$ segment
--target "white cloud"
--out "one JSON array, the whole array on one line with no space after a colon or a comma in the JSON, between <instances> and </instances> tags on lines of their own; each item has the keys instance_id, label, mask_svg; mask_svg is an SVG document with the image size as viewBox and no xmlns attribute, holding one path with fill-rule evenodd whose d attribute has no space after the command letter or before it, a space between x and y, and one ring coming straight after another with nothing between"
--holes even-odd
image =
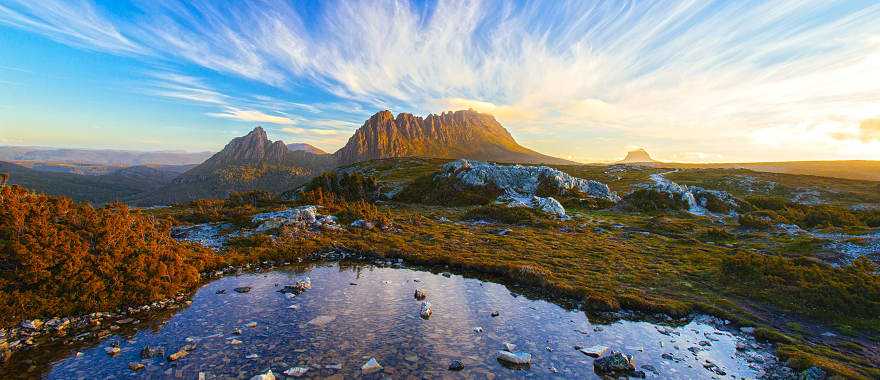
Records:
<instances>
[{"instance_id":1,"label":"white cloud","mask_svg":"<svg viewBox=\"0 0 880 380\"><path fill-rule=\"evenodd\" d=\"M295 124L293 120L285 116L271 115L255 110L245 110L233 108L227 108L224 112L208 113L209 116L236 120L250 122L258 122L285 125Z\"/></svg>"},{"instance_id":2,"label":"white cloud","mask_svg":"<svg viewBox=\"0 0 880 380\"><path fill-rule=\"evenodd\" d=\"M165 64L194 64L228 76L260 82L298 96L304 87L322 89L321 103L249 94L227 95L197 80L169 77L153 90L153 94L223 108L210 116L299 126L316 117L346 119L339 126L313 130L341 131L353 129L363 115L387 108L421 114L462 107L492 113L516 134L558 156L587 156L609 144L629 145L625 138L595 140L577 148L561 142L609 131L643 142L664 140L669 149L735 159L751 153L764 158L815 154L815 149L799 144L782 144L768 151L765 144L790 132L834 152L865 152L876 143L861 138L843 139L833 137L875 115L880 92L880 3L839 3L816 0L755 3L682 1L599 2L579 1L512 2L440 0L429 11L415 3L392 1L351 1L323 3L314 14L302 14L294 5L278 2L202 2L183 5L172 1L142 3L143 16L124 21L113 19L89 2L13 2L0 6L0 23L39 33L72 45L123 54L146 53Z\"/></svg>"}]
</instances>

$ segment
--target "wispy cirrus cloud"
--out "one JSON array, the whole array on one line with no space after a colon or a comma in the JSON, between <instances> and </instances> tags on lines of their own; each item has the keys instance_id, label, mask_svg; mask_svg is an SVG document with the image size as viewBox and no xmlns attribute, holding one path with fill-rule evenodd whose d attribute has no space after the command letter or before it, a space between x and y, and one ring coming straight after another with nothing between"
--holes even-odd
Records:
<instances>
[{"instance_id":1,"label":"wispy cirrus cloud","mask_svg":"<svg viewBox=\"0 0 880 380\"><path fill-rule=\"evenodd\" d=\"M880 87L880 4L867 2L787 1L660 1L554 2L444 1L426 4L403 1L368 1L323 2L316 6L274 1L185 3L173 1L138 3L135 17L119 18L109 10L86 1L33 4L14 0L0 7L0 23L41 34L67 44L117 54L137 54L162 65L175 67L196 66L219 74L210 81L167 77L153 94L217 107L209 116L290 125L321 130L317 120L337 120L345 131L354 128L363 117L384 107L426 114L451 108L472 108L494 114L521 139L544 151L566 157L617 155L628 145L664 146L667 156L697 151L713 160L742 159L745 154L768 154L764 143L794 130L838 155L850 151L854 143L864 152L874 141L854 132L864 120L876 116ZM253 87L231 96L210 86L225 77L267 85L271 91ZM788 155L814 155L808 144L786 144L784 139L777 150ZM560 144L575 138L585 140L584 145ZM855 139L833 137L851 130Z\"/></svg>"}]
</instances>

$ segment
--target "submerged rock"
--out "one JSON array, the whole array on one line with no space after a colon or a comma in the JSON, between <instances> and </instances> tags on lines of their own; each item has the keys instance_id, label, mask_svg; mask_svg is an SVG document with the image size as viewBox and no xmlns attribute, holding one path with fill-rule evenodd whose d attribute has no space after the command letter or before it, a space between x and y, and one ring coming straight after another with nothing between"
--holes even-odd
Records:
<instances>
[{"instance_id":1,"label":"submerged rock","mask_svg":"<svg viewBox=\"0 0 880 380\"><path fill-rule=\"evenodd\" d=\"M117 345L112 345L114 346L107 347L106 346L105 351L108 355L113 356L114 356L120 353L121 351L120 347Z\"/></svg>"},{"instance_id":2,"label":"submerged rock","mask_svg":"<svg viewBox=\"0 0 880 380\"><path fill-rule=\"evenodd\" d=\"M530 365L532 357L530 353L524 352L515 352L505 351L501 350L503 351L498 351L497 358L500 361L504 363L516 365Z\"/></svg>"},{"instance_id":3,"label":"submerged rock","mask_svg":"<svg viewBox=\"0 0 880 380\"><path fill-rule=\"evenodd\" d=\"M426 291L423 289L416 289L414 293L414 298L417 300L424 300L427 296L427 291Z\"/></svg>"},{"instance_id":4,"label":"submerged rock","mask_svg":"<svg viewBox=\"0 0 880 380\"><path fill-rule=\"evenodd\" d=\"M144 364L137 362L131 362L128 364L128 368L131 370L136 372L142 370L145 366Z\"/></svg>"},{"instance_id":5,"label":"submerged rock","mask_svg":"<svg viewBox=\"0 0 880 380\"><path fill-rule=\"evenodd\" d=\"M452 360L448 366L448 370L453 371L459 371L464 369L464 367L463 363L459 360Z\"/></svg>"},{"instance_id":6,"label":"submerged rock","mask_svg":"<svg viewBox=\"0 0 880 380\"><path fill-rule=\"evenodd\" d=\"M610 355L596 359L593 363L595 372L600 375L604 375L625 374L634 371L636 367L634 358L630 355L626 355L619 352L614 352Z\"/></svg>"},{"instance_id":7,"label":"submerged rock","mask_svg":"<svg viewBox=\"0 0 880 380\"><path fill-rule=\"evenodd\" d=\"M287 285L282 288L279 292L284 293L299 294L309 289L311 289L312 285L311 280L308 276L303 280L299 280L293 285Z\"/></svg>"},{"instance_id":8,"label":"submerged rock","mask_svg":"<svg viewBox=\"0 0 880 380\"><path fill-rule=\"evenodd\" d=\"M375 358L370 358L361 368L363 374L371 374L379 371L383 368L378 362Z\"/></svg>"},{"instance_id":9,"label":"submerged rock","mask_svg":"<svg viewBox=\"0 0 880 380\"><path fill-rule=\"evenodd\" d=\"M421 318L425 319L429 319L433 312L430 302L425 301L421 303L420 314Z\"/></svg>"},{"instance_id":10,"label":"submerged rock","mask_svg":"<svg viewBox=\"0 0 880 380\"><path fill-rule=\"evenodd\" d=\"M238 287L234 288L234 291L238 293L246 293L250 292L252 288L248 286L244 286L246 287Z\"/></svg>"},{"instance_id":11,"label":"submerged rock","mask_svg":"<svg viewBox=\"0 0 880 380\"><path fill-rule=\"evenodd\" d=\"M140 354L142 358L147 359L157 357L161 357L165 355L164 348L159 346L146 346L141 350Z\"/></svg>"},{"instance_id":12,"label":"submerged rock","mask_svg":"<svg viewBox=\"0 0 880 380\"><path fill-rule=\"evenodd\" d=\"M507 342L503 342L503 350L510 352L515 352L515 350L517 346L514 344Z\"/></svg>"}]
</instances>

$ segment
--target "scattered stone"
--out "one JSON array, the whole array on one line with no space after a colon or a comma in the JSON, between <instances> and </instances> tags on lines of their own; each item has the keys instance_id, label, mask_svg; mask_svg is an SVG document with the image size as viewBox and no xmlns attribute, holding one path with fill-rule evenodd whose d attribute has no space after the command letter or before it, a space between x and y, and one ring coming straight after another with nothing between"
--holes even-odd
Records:
<instances>
[{"instance_id":1,"label":"scattered stone","mask_svg":"<svg viewBox=\"0 0 880 380\"><path fill-rule=\"evenodd\" d=\"M33 319L35 320L30 320L24 321L21 323L21 327L26 329L33 330L39 330L43 327L44 323L43 321L38 319Z\"/></svg>"},{"instance_id":2,"label":"scattered stone","mask_svg":"<svg viewBox=\"0 0 880 380\"><path fill-rule=\"evenodd\" d=\"M610 355L596 359L593 363L595 372L600 375L605 375L626 374L635 371L635 361L633 357L619 352L614 352Z\"/></svg>"},{"instance_id":3,"label":"scattered stone","mask_svg":"<svg viewBox=\"0 0 880 380\"><path fill-rule=\"evenodd\" d=\"M429 319L433 312L431 306L430 302L426 301L423 301L421 305L420 314L421 318L425 319Z\"/></svg>"},{"instance_id":4,"label":"scattered stone","mask_svg":"<svg viewBox=\"0 0 880 380\"><path fill-rule=\"evenodd\" d=\"M382 370L383 367L380 365L376 359L371 357L361 368L363 374L371 374Z\"/></svg>"},{"instance_id":5,"label":"scattered stone","mask_svg":"<svg viewBox=\"0 0 880 380\"><path fill-rule=\"evenodd\" d=\"M481 327L474 327L473 330L475 333L481 333L483 332L483 328Z\"/></svg>"},{"instance_id":6,"label":"scattered stone","mask_svg":"<svg viewBox=\"0 0 880 380\"><path fill-rule=\"evenodd\" d=\"M224 294L226 293L226 289L220 289L215 292L215 294Z\"/></svg>"},{"instance_id":7,"label":"scattered stone","mask_svg":"<svg viewBox=\"0 0 880 380\"><path fill-rule=\"evenodd\" d=\"M159 346L151 347L153 346L146 346L141 350L140 355L143 359L147 359L157 357L161 357L165 355L164 348Z\"/></svg>"},{"instance_id":8,"label":"scattered stone","mask_svg":"<svg viewBox=\"0 0 880 380\"><path fill-rule=\"evenodd\" d=\"M293 285L287 285L282 288L279 292L284 293L297 295L309 289L311 289L312 285L311 281L309 277L308 277L303 280L299 280Z\"/></svg>"},{"instance_id":9,"label":"scattered stone","mask_svg":"<svg viewBox=\"0 0 880 380\"><path fill-rule=\"evenodd\" d=\"M414 298L417 300L424 300L427 296L427 292L423 289L416 289L414 294Z\"/></svg>"},{"instance_id":10,"label":"scattered stone","mask_svg":"<svg viewBox=\"0 0 880 380\"><path fill-rule=\"evenodd\" d=\"M176 361L187 356L190 352L182 349L168 356L168 360L171 361Z\"/></svg>"},{"instance_id":11,"label":"scattered stone","mask_svg":"<svg viewBox=\"0 0 880 380\"><path fill-rule=\"evenodd\" d=\"M137 362L131 362L128 364L128 368L131 370L136 372L141 370L146 367L145 366L144 364Z\"/></svg>"},{"instance_id":12,"label":"scattered stone","mask_svg":"<svg viewBox=\"0 0 880 380\"><path fill-rule=\"evenodd\" d=\"M374 223L371 222L363 219L359 219L352 222L350 226L354 228L358 228L367 230L371 230L375 227Z\"/></svg>"},{"instance_id":13,"label":"scattered stone","mask_svg":"<svg viewBox=\"0 0 880 380\"><path fill-rule=\"evenodd\" d=\"M246 327L253 328L257 327L257 322L250 322L246 324Z\"/></svg>"},{"instance_id":14,"label":"scattered stone","mask_svg":"<svg viewBox=\"0 0 880 380\"><path fill-rule=\"evenodd\" d=\"M459 360L452 360L447 368L451 371L460 371L464 369L464 367L463 363Z\"/></svg>"},{"instance_id":15,"label":"scattered stone","mask_svg":"<svg viewBox=\"0 0 880 380\"><path fill-rule=\"evenodd\" d=\"M252 288L247 286L243 287L238 287L234 288L234 291L238 293L246 293L250 292Z\"/></svg>"},{"instance_id":16,"label":"scattered stone","mask_svg":"<svg viewBox=\"0 0 880 380\"><path fill-rule=\"evenodd\" d=\"M818 367L813 366L801 372L798 378L800 380L823 380L827 377L825 371Z\"/></svg>"},{"instance_id":17,"label":"scattered stone","mask_svg":"<svg viewBox=\"0 0 880 380\"><path fill-rule=\"evenodd\" d=\"M507 342L503 342L503 350L510 352L515 352L515 350L517 346L514 344Z\"/></svg>"},{"instance_id":18,"label":"scattered stone","mask_svg":"<svg viewBox=\"0 0 880 380\"><path fill-rule=\"evenodd\" d=\"M449 278L453 275L452 274L448 272L443 272L442 271L441 276Z\"/></svg>"},{"instance_id":19,"label":"scattered stone","mask_svg":"<svg viewBox=\"0 0 880 380\"><path fill-rule=\"evenodd\" d=\"M240 328L236 328L233 330L233 334L237 335L241 335L242 334L242 330Z\"/></svg>"},{"instance_id":20,"label":"scattered stone","mask_svg":"<svg viewBox=\"0 0 880 380\"><path fill-rule=\"evenodd\" d=\"M304 367L298 366L299 367L294 367L287 370L283 372L285 376L298 377L304 376L307 373L309 369L308 367Z\"/></svg>"},{"instance_id":21,"label":"scattered stone","mask_svg":"<svg viewBox=\"0 0 880 380\"><path fill-rule=\"evenodd\" d=\"M250 354L245 357L247 359L258 359L260 356L258 354L254 353L255 354Z\"/></svg>"},{"instance_id":22,"label":"scattered stone","mask_svg":"<svg viewBox=\"0 0 880 380\"><path fill-rule=\"evenodd\" d=\"M250 380L275 380L276 378L275 374L270 370L265 373L253 376Z\"/></svg>"},{"instance_id":23,"label":"scattered stone","mask_svg":"<svg viewBox=\"0 0 880 380\"><path fill-rule=\"evenodd\" d=\"M497 317L501 314L497 311L493 311L491 314L491 317Z\"/></svg>"},{"instance_id":24,"label":"scattered stone","mask_svg":"<svg viewBox=\"0 0 880 380\"><path fill-rule=\"evenodd\" d=\"M233 339L228 342L232 345L239 345L243 342L237 339Z\"/></svg>"},{"instance_id":25,"label":"scattered stone","mask_svg":"<svg viewBox=\"0 0 880 380\"><path fill-rule=\"evenodd\" d=\"M105 352L110 356L114 356L120 353L122 351L121 350L117 343L116 345L111 346L105 348Z\"/></svg>"},{"instance_id":26,"label":"scattered stone","mask_svg":"<svg viewBox=\"0 0 880 380\"><path fill-rule=\"evenodd\" d=\"M497 360L507 364L527 366L531 364L531 354L524 352L516 352L504 351L502 350L497 352Z\"/></svg>"},{"instance_id":27,"label":"scattered stone","mask_svg":"<svg viewBox=\"0 0 880 380\"><path fill-rule=\"evenodd\" d=\"M586 355L594 358L598 358L608 352L609 347L601 345L595 345L590 347L582 348L579 351Z\"/></svg>"}]
</instances>

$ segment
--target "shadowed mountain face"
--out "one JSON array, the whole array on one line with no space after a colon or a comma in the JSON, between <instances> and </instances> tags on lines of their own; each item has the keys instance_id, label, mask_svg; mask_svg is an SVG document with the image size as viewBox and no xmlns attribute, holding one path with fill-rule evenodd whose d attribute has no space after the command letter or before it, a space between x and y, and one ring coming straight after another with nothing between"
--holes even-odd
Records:
<instances>
[{"instance_id":1,"label":"shadowed mountain face","mask_svg":"<svg viewBox=\"0 0 880 380\"><path fill-rule=\"evenodd\" d=\"M439 115L433 114L424 118L405 113L398 114L396 118L391 112L386 110L375 114L358 129L345 146L334 154L340 164L347 164L374 159L412 156L446 158L464 158L490 161L528 163L573 164L573 162L541 154L519 145L505 128L498 123L493 116L476 112L472 110L465 111L445 112Z\"/></svg>"},{"instance_id":2,"label":"shadowed mountain face","mask_svg":"<svg viewBox=\"0 0 880 380\"><path fill-rule=\"evenodd\" d=\"M317 155L303 150L291 151L281 140L273 142L269 140L265 131L261 127L257 127L247 135L233 139L220 151L201 164L177 177L169 184L145 195L133 199L131 203L144 206L180 203L203 198L224 198L233 192L259 189L274 192L281 192L297 187L316 175L335 166L334 158L329 155Z\"/></svg>"},{"instance_id":3,"label":"shadowed mountain face","mask_svg":"<svg viewBox=\"0 0 880 380\"><path fill-rule=\"evenodd\" d=\"M293 151L303 151L315 154L326 154L328 153L310 144L306 143L291 143L287 145L288 150Z\"/></svg>"},{"instance_id":4,"label":"shadowed mountain face","mask_svg":"<svg viewBox=\"0 0 880 380\"><path fill-rule=\"evenodd\" d=\"M651 157L645 149L639 149L628 152L625 158L619 162L624 163L652 163L657 161L651 158Z\"/></svg>"}]
</instances>

